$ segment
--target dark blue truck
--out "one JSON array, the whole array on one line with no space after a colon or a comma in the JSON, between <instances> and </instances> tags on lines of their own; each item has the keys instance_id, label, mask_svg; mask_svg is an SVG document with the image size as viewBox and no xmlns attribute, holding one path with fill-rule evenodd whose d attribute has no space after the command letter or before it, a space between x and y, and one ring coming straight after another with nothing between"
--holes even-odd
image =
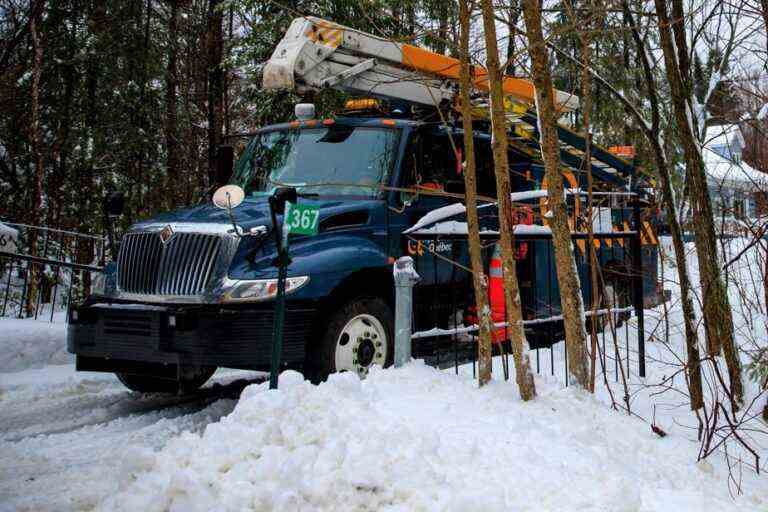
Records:
<instances>
[{"instance_id":1,"label":"dark blue truck","mask_svg":"<svg viewBox=\"0 0 768 512\"><path fill-rule=\"evenodd\" d=\"M122 237L116 261L108 265L90 297L70 311L67 348L77 356L77 370L114 372L128 388L143 392L191 391L204 383L218 367L264 370L269 368L277 273L268 198L277 187L295 187L301 194L300 201L320 207L319 233L315 236L291 235L282 365L303 371L307 377L318 381L337 371L356 371L363 376L371 365L389 365L393 358L393 260L404 254L414 255L423 278L416 305L422 327L444 324L472 307L470 275L459 277L448 262L435 258L420 243L447 257L466 261L466 244L414 241L402 233L428 212L460 200L465 188L460 164L461 129L440 123L367 114L323 120L311 119L265 127L251 136L234 167L229 183L242 187L246 199L230 212L207 204L167 213L136 224ZM518 263L527 319L552 315L552 305L542 309L541 294L557 295L553 261L544 261L541 241L532 243L527 259ZM478 124L476 143L479 195L490 198L496 195L488 128ZM516 190L539 189L543 170L530 152L509 148ZM655 247L646 247L646 269L655 269ZM655 294L655 277L646 278L647 295ZM620 267L627 257L613 248L613 257ZM616 172L604 174L623 187L623 178ZM461 290L461 302L456 304L456 290Z\"/></svg>"}]
</instances>

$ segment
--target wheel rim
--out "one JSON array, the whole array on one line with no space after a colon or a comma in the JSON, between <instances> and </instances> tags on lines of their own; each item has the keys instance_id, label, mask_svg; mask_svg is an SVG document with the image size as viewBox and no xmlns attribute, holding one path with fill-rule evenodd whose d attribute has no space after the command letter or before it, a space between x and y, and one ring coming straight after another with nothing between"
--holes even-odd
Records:
<instances>
[{"instance_id":1,"label":"wheel rim","mask_svg":"<svg viewBox=\"0 0 768 512\"><path fill-rule=\"evenodd\" d=\"M388 346L386 332L378 319L371 315L361 314L350 319L341 331L337 339L335 355L335 371L353 371L362 377L366 375L372 365L384 366L388 355Z\"/></svg>"}]
</instances>

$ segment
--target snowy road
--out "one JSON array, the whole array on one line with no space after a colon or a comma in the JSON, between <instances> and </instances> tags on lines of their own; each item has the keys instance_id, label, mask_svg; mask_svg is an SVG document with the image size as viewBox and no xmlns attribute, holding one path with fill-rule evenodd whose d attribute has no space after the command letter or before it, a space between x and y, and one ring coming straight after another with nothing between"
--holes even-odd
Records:
<instances>
[{"instance_id":1,"label":"snowy road","mask_svg":"<svg viewBox=\"0 0 768 512\"><path fill-rule=\"evenodd\" d=\"M127 391L112 375L76 374L71 364L0 375L0 510L79 510L92 508L106 496L116 491L120 475L140 466L146 454L158 450L183 431L200 432L208 424L231 412L247 379L252 382L256 374L245 372L218 373L202 395L191 397L141 397Z\"/></svg>"}]
</instances>

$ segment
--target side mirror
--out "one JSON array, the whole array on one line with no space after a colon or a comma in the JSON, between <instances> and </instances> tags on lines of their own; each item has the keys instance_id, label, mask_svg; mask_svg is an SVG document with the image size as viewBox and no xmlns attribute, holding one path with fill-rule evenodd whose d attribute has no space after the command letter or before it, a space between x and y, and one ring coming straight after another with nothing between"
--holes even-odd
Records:
<instances>
[{"instance_id":1,"label":"side mirror","mask_svg":"<svg viewBox=\"0 0 768 512\"><path fill-rule=\"evenodd\" d=\"M125 205L125 195L121 192L109 192L104 199L104 211L109 216L115 217L123 214Z\"/></svg>"},{"instance_id":2,"label":"side mirror","mask_svg":"<svg viewBox=\"0 0 768 512\"><path fill-rule=\"evenodd\" d=\"M233 172L234 156L234 148L230 145L222 145L217 148L217 153L216 158L217 162L216 175L216 184L220 186L226 185L230 181Z\"/></svg>"}]
</instances>

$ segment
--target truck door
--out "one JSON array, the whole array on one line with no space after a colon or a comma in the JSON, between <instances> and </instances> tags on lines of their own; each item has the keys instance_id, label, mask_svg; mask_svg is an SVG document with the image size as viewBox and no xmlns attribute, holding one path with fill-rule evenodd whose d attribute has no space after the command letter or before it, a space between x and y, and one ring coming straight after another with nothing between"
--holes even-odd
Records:
<instances>
[{"instance_id":1,"label":"truck door","mask_svg":"<svg viewBox=\"0 0 768 512\"><path fill-rule=\"evenodd\" d=\"M403 237L401 233L431 211L462 200L438 195L441 192L453 192L464 193L464 183L457 158L450 138L452 136L457 149L461 152L461 135L433 128L414 132L406 150L396 186L406 190L398 193L396 201L391 206L389 216L389 231L392 253L410 255L415 259L423 283L447 283L451 278L451 265L439 256L451 258L451 244L447 242L424 241L420 242Z\"/></svg>"}]
</instances>

